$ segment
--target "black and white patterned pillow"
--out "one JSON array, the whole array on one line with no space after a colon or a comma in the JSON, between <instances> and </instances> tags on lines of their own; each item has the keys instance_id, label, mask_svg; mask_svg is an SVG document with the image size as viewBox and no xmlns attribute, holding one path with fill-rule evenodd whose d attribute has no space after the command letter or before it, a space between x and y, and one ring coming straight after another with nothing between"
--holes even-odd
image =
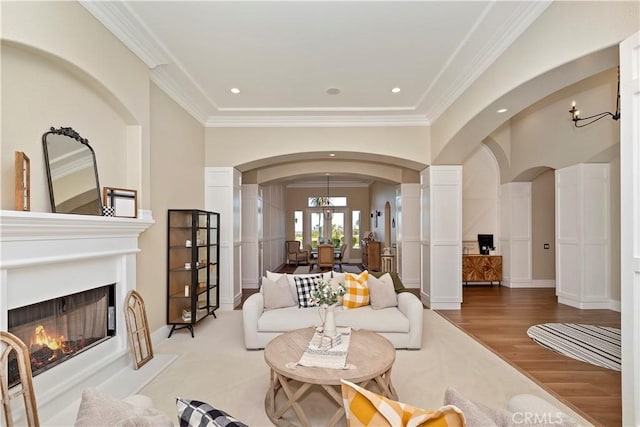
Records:
<instances>
[{"instance_id":1,"label":"black and white patterned pillow","mask_svg":"<svg viewBox=\"0 0 640 427\"><path fill-rule=\"evenodd\" d=\"M322 279L322 275L316 275L312 276L303 276L305 277L293 276L296 287L296 291L298 296L299 308L304 307L312 307L316 305L311 300L311 294L317 287L317 281Z\"/></svg>"},{"instance_id":2,"label":"black and white patterned pillow","mask_svg":"<svg viewBox=\"0 0 640 427\"><path fill-rule=\"evenodd\" d=\"M209 404L194 400L184 399L178 397L176 401L178 418L180 427L248 427L247 425L232 417L224 411L214 408Z\"/></svg>"}]
</instances>

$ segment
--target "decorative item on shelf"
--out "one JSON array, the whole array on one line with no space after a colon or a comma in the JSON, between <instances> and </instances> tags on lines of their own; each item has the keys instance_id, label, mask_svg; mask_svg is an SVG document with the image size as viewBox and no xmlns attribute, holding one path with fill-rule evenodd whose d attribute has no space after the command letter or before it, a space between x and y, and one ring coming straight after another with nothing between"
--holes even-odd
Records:
<instances>
[{"instance_id":1,"label":"decorative item on shelf","mask_svg":"<svg viewBox=\"0 0 640 427\"><path fill-rule=\"evenodd\" d=\"M576 103L574 100L572 103L572 107L569 111L572 117L572 121L574 122L574 126L579 128L584 127L597 121L605 117L609 116L616 121L620 119L620 71L618 66L617 100L616 101L616 110L614 113L608 112L604 112L586 117L579 117L580 113L579 109L576 107ZM581 122L586 120L587 122L583 123Z\"/></svg>"},{"instance_id":2,"label":"decorative item on shelf","mask_svg":"<svg viewBox=\"0 0 640 427\"><path fill-rule=\"evenodd\" d=\"M191 263L185 263L184 267L186 270L190 270L191 268Z\"/></svg>"},{"instance_id":3,"label":"decorative item on shelf","mask_svg":"<svg viewBox=\"0 0 640 427\"><path fill-rule=\"evenodd\" d=\"M182 314L182 320L188 322L192 321L191 320L191 313L190 309L186 308L184 308Z\"/></svg>"},{"instance_id":4,"label":"decorative item on shelf","mask_svg":"<svg viewBox=\"0 0 640 427\"><path fill-rule=\"evenodd\" d=\"M109 206L103 206L102 211L103 209L103 216L113 217L114 215L114 208Z\"/></svg>"},{"instance_id":5,"label":"decorative item on shelf","mask_svg":"<svg viewBox=\"0 0 640 427\"><path fill-rule=\"evenodd\" d=\"M19 211L30 211L30 160L24 152L16 151L15 154L15 209Z\"/></svg>"},{"instance_id":6,"label":"decorative item on shelf","mask_svg":"<svg viewBox=\"0 0 640 427\"><path fill-rule=\"evenodd\" d=\"M191 240L186 240L185 245L187 247L191 247L192 245L192 244Z\"/></svg>"},{"instance_id":7,"label":"decorative item on shelf","mask_svg":"<svg viewBox=\"0 0 640 427\"><path fill-rule=\"evenodd\" d=\"M315 304L319 306L319 313L322 324L322 333L326 336L334 336L337 334L336 329L334 309L340 299L346 292L345 285L341 282L335 283L330 279L321 279L317 281L315 290L311 292L311 301Z\"/></svg>"},{"instance_id":8,"label":"decorative item on shelf","mask_svg":"<svg viewBox=\"0 0 640 427\"><path fill-rule=\"evenodd\" d=\"M479 245L477 240L470 240L466 241L463 241L463 255L476 255L480 254L480 250Z\"/></svg>"},{"instance_id":9,"label":"decorative item on shelf","mask_svg":"<svg viewBox=\"0 0 640 427\"><path fill-rule=\"evenodd\" d=\"M392 218L392 220L391 224L392 228L395 228L396 225L395 218Z\"/></svg>"},{"instance_id":10,"label":"decorative item on shelf","mask_svg":"<svg viewBox=\"0 0 640 427\"><path fill-rule=\"evenodd\" d=\"M387 247L383 248L383 255L388 256L392 255L391 254L391 249L390 247Z\"/></svg>"},{"instance_id":11,"label":"decorative item on shelf","mask_svg":"<svg viewBox=\"0 0 640 427\"><path fill-rule=\"evenodd\" d=\"M103 192L103 200L104 206L113 208L113 216L120 217L137 218L137 191L135 190L109 187L104 187Z\"/></svg>"}]
</instances>

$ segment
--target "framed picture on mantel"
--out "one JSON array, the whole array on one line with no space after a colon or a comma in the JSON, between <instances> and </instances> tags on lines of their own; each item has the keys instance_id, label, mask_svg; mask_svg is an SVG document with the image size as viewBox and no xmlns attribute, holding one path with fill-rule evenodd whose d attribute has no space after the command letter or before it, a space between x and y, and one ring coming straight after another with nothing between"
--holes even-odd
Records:
<instances>
[{"instance_id":1,"label":"framed picture on mantel","mask_svg":"<svg viewBox=\"0 0 640 427\"><path fill-rule=\"evenodd\" d=\"M104 187L103 192L103 203L105 208L110 212L112 212L112 216L119 217L137 218L137 191L135 190L109 187Z\"/></svg>"}]
</instances>

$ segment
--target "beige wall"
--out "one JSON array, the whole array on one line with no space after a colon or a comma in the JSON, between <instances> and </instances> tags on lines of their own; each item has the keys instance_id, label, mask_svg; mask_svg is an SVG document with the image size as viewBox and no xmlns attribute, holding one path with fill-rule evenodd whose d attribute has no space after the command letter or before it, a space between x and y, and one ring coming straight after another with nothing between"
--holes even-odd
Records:
<instances>
[{"instance_id":1,"label":"beige wall","mask_svg":"<svg viewBox=\"0 0 640 427\"><path fill-rule=\"evenodd\" d=\"M31 170L31 211L51 212L41 136L52 127L73 127L82 137L87 138L96 155L100 185L123 188L129 188L120 171L126 170L126 157L117 154L126 152L126 123L113 107L84 82L68 72L64 65L54 58L42 56L35 51L14 44L2 44L2 196L1 203L3 209L14 209L14 151L23 151L30 158Z\"/></svg>"},{"instance_id":2,"label":"beige wall","mask_svg":"<svg viewBox=\"0 0 640 427\"><path fill-rule=\"evenodd\" d=\"M152 331L158 329L166 323L166 291L167 209L204 209L204 177L203 173L204 151L204 127L179 106L152 82L150 91L151 109L151 179L153 184L151 190L151 206L156 224L141 235L140 242L141 252L138 256L138 291L143 295L148 311L148 318Z\"/></svg>"},{"instance_id":3,"label":"beige wall","mask_svg":"<svg viewBox=\"0 0 640 427\"><path fill-rule=\"evenodd\" d=\"M98 160L101 185L111 185L137 189L141 208L149 209L149 171L148 154L149 135L149 70L145 65L77 2L2 2L1 31L4 48L13 44L32 51L40 62L32 73L15 76L10 81L5 77L3 57L2 136L3 178L9 166L6 162L13 157L14 144L25 148L20 151L33 151L32 168L42 169L40 151L32 148L41 134L50 126L72 126L101 151ZM33 94L28 88L23 98L17 98L11 92L13 85L30 85L43 88L44 92L39 96ZM39 187L32 189L36 191L34 207L42 211L49 211ZM15 124L16 131L8 118L17 115L19 120ZM52 61L50 66L41 67L42 61ZM42 111L42 117L32 113L32 108L35 112ZM43 182L36 175L36 186ZM3 208L9 208L3 196ZM3 194L6 185L3 179Z\"/></svg>"},{"instance_id":4,"label":"beige wall","mask_svg":"<svg viewBox=\"0 0 640 427\"><path fill-rule=\"evenodd\" d=\"M376 240L383 242L383 247L386 240L385 217L385 205L388 201L390 205L390 210L392 218L395 218L396 212L396 191L399 187L394 184L390 184L379 182L374 182L371 187L370 199L371 203L370 211L363 212L370 222L370 230L375 232ZM375 226L375 221L368 215L376 210L381 211L381 215L378 218L378 227ZM390 240L391 244L396 243L396 239L395 228L390 228ZM363 230L365 233L367 230Z\"/></svg>"},{"instance_id":5,"label":"beige wall","mask_svg":"<svg viewBox=\"0 0 640 427\"><path fill-rule=\"evenodd\" d=\"M490 150L482 143L463 163L462 174L462 194L463 200L462 211L462 232L463 240L472 241L477 241L477 234L494 234L494 245L500 255L500 240L498 220L500 172L495 158Z\"/></svg>"},{"instance_id":6,"label":"beige wall","mask_svg":"<svg viewBox=\"0 0 640 427\"><path fill-rule=\"evenodd\" d=\"M422 163L426 165L430 163L429 127L358 127L328 128L206 128L206 166L237 166L267 158L307 152L357 152L362 158L372 155L388 156L406 161Z\"/></svg>"},{"instance_id":7,"label":"beige wall","mask_svg":"<svg viewBox=\"0 0 640 427\"><path fill-rule=\"evenodd\" d=\"M541 174L532 181L532 280L555 280L555 183L554 170L550 169ZM549 249L544 249L544 243L549 243Z\"/></svg>"}]
</instances>

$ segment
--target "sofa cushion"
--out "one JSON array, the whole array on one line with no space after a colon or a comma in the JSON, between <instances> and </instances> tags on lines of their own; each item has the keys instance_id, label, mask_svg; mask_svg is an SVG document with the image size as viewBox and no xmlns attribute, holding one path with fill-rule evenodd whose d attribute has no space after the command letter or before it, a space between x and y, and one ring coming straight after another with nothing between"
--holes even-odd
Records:
<instances>
[{"instance_id":1,"label":"sofa cushion","mask_svg":"<svg viewBox=\"0 0 640 427\"><path fill-rule=\"evenodd\" d=\"M75 427L90 427L129 426L152 427L159 426L172 427L174 422L165 414L157 409L148 406L138 407L125 401L114 398L94 388L89 388L83 391L80 404L75 422Z\"/></svg>"},{"instance_id":2,"label":"sofa cushion","mask_svg":"<svg viewBox=\"0 0 640 427\"><path fill-rule=\"evenodd\" d=\"M365 329L377 332L393 332L408 333L410 329L410 323L407 317L395 307L374 310L370 304L356 309L345 309L339 306L335 310L335 321L337 326L349 326L355 329Z\"/></svg>"},{"instance_id":3,"label":"sofa cushion","mask_svg":"<svg viewBox=\"0 0 640 427\"><path fill-rule=\"evenodd\" d=\"M296 306L297 304L292 294L288 280L286 276L281 276L278 280L274 281L271 280L266 277L263 277L261 291L264 297L264 308L268 310L292 306Z\"/></svg>"},{"instance_id":4,"label":"sofa cushion","mask_svg":"<svg viewBox=\"0 0 640 427\"><path fill-rule=\"evenodd\" d=\"M358 275L347 273L345 279L346 292L343 298L343 308L350 309L365 306L369 304L369 290L367 286L368 273L367 269Z\"/></svg>"},{"instance_id":5,"label":"sofa cushion","mask_svg":"<svg viewBox=\"0 0 640 427\"><path fill-rule=\"evenodd\" d=\"M370 303L373 309L379 309L397 306L397 298L392 279L389 274L385 274L377 278L371 275L368 277L367 284L369 289L370 299Z\"/></svg>"},{"instance_id":6,"label":"sofa cushion","mask_svg":"<svg viewBox=\"0 0 640 427\"><path fill-rule=\"evenodd\" d=\"M283 308L276 310L264 311L258 319L257 328L258 332L284 332L299 328L314 327L321 325L321 320L319 316L319 307L301 308L295 306Z\"/></svg>"},{"instance_id":7,"label":"sofa cushion","mask_svg":"<svg viewBox=\"0 0 640 427\"><path fill-rule=\"evenodd\" d=\"M296 276L294 278L298 300L298 306L302 308L309 307L313 307L316 305L312 299L312 294L317 288L317 280L322 279L322 275L318 275L307 277Z\"/></svg>"}]
</instances>

